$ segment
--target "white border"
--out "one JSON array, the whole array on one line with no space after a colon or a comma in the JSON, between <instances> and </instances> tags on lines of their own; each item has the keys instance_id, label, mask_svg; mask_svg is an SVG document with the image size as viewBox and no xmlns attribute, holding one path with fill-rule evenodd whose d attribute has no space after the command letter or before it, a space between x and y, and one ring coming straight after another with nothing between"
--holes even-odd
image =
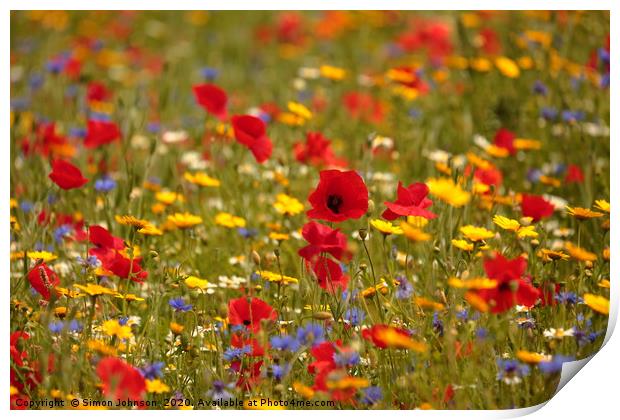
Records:
<instances>
[{"instance_id":1,"label":"white border","mask_svg":"<svg viewBox=\"0 0 620 420\"><path fill-rule=\"evenodd\" d=\"M284 10L297 9L308 10L333 9L337 10L374 9L408 10L414 7L418 10L455 10L478 9L501 10L523 9L542 10L572 9L589 10L611 10L611 31L612 69L620 68L617 37L618 17L618 2L594 0L587 1L567 0L561 2L546 0L496 1L456 1L436 0L419 4L409 1L335 1L325 2L264 0L258 4L250 1L230 0L223 2L206 2L182 0L170 1L152 0L147 3L131 0L121 2L64 0L52 3L42 0L2 1L3 24L1 29L3 66L1 70L5 83L9 80L10 34L10 10L51 9L77 10L82 9L167 10L172 6L180 10L202 9L221 10L250 9L258 7L263 10ZM559 418L566 415L570 418L589 417L610 418L609 413L616 412L617 388L620 371L620 339L611 335L617 319L620 290L619 286L612 286L610 323L605 340L606 344L588 364L589 368L582 372L546 404L525 409L501 411L420 411L410 412L412 416L424 418L502 418L515 417L535 412L530 418ZM0 249L5 257L0 260L0 278L4 279L1 291L2 301L6 306L10 300L8 277L10 272L8 255L9 245L8 203L10 158L8 136L9 129L10 99L6 92L2 99L2 115L3 151L0 155L0 167L5 168L0 180L0 213ZM274 418L280 416L315 416L319 414L310 411L290 412L250 412L187 412L189 416L214 416L233 419L240 415ZM619 148L611 141L611 202L614 209L620 208L615 180L619 172L613 164ZM5 361L9 360L9 318L3 323L0 338ZM6 378L2 388L5 396L2 401L7 411L9 406L8 363L0 363L0 376ZM84 412L48 411L44 415L53 418L68 416L83 416ZM121 416L164 416L165 412L124 412L114 413ZM578 370L574 366L564 366L563 378L572 377ZM38 416L34 411L12 411L11 415L23 417ZM611 282L616 285L617 264L615 258L611 262ZM618 107L618 96L613 94L611 100L612 122ZM369 418L373 415L371 411L360 411L353 413L356 417ZM343 416L339 411L323 411L320 416ZM611 237L617 238L618 229L615 220L611 225ZM619 134L615 124L611 124L611 137L618 140ZM87 416L107 416L111 413L106 412L89 412ZM618 244L611 241L611 255L617 255ZM380 415L395 415L394 410Z\"/></svg>"}]
</instances>

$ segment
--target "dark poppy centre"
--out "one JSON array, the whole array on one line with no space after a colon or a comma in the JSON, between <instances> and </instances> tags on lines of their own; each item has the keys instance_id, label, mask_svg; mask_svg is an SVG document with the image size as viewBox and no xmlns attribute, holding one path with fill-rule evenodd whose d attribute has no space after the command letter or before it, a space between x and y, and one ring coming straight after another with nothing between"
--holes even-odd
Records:
<instances>
[{"instance_id":1,"label":"dark poppy centre","mask_svg":"<svg viewBox=\"0 0 620 420\"><path fill-rule=\"evenodd\" d=\"M330 210L336 214L340 214L340 208L343 204L343 200L341 196L337 195L329 195L327 198L327 206Z\"/></svg>"}]
</instances>

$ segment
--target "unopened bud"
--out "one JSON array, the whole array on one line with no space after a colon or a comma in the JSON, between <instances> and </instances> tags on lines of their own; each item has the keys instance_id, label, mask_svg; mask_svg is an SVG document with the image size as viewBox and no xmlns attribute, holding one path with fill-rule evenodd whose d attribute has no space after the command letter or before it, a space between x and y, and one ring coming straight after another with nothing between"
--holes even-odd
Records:
<instances>
[{"instance_id":1,"label":"unopened bud","mask_svg":"<svg viewBox=\"0 0 620 420\"><path fill-rule=\"evenodd\" d=\"M261 258L259 254L254 249L251 253L251 258L255 265L259 266L261 262Z\"/></svg>"},{"instance_id":2,"label":"unopened bud","mask_svg":"<svg viewBox=\"0 0 620 420\"><path fill-rule=\"evenodd\" d=\"M317 312L312 315L314 319L321 320L331 320L333 317L331 313L324 311L319 311L321 312Z\"/></svg>"},{"instance_id":3,"label":"unopened bud","mask_svg":"<svg viewBox=\"0 0 620 420\"><path fill-rule=\"evenodd\" d=\"M373 213L375 209L375 205L374 201L369 199L368 201L368 205L367 214L369 214L369 215Z\"/></svg>"}]
</instances>

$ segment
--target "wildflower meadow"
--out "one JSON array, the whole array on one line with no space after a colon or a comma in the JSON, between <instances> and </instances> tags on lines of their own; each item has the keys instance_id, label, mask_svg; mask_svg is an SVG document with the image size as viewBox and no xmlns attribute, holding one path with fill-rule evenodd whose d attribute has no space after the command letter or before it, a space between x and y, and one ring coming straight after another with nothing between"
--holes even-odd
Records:
<instances>
[{"instance_id":1,"label":"wildflower meadow","mask_svg":"<svg viewBox=\"0 0 620 420\"><path fill-rule=\"evenodd\" d=\"M16 11L11 13L10 68L10 403L12 409L90 408L124 409L506 409L528 407L547 401L556 391L563 363L588 357L598 351L606 334L610 302L610 64L609 12L601 11L264 11Z\"/></svg>"}]
</instances>

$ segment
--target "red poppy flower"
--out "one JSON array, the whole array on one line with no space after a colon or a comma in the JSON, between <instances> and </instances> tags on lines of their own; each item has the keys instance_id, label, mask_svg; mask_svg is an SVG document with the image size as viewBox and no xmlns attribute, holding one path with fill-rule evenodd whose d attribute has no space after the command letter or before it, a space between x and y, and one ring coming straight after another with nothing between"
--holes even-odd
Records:
<instances>
[{"instance_id":1,"label":"red poppy flower","mask_svg":"<svg viewBox=\"0 0 620 420\"><path fill-rule=\"evenodd\" d=\"M49 178L61 188L66 190L80 188L88 182L88 179L84 178L80 170L75 166L65 160L57 159L52 164L52 170L49 175Z\"/></svg>"},{"instance_id":2,"label":"red poppy flower","mask_svg":"<svg viewBox=\"0 0 620 420\"><path fill-rule=\"evenodd\" d=\"M87 126L87 131L84 143L84 146L88 148L96 148L113 142L121 138L121 133L119 127L114 122L94 120L89 120Z\"/></svg>"},{"instance_id":3,"label":"red poppy flower","mask_svg":"<svg viewBox=\"0 0 620 420\"><path fill-rule=\"evenodd\" d=\"M148 272L144 271L140 265L141 258L133 258L133 260L127 258L115 251L109 252L103 257L102 264L103 268L110 271L117 276L124 279L128 278L141 284L148 276ZM96 255L100 260L99 255Z\"/></svg>"},{"instance_id":4,"label":"red poppy flower","mask_svg":"<svg viewBox=\"0 0 620 420\"><path fill-rule=\"evenodd\" d=\"M271 140L266 136L266 124L260 119L250 115L237 115L232 117L232 124L235 137L238 142L248 147L254 156L258 163L262 163L268 159L271 155L273 147Z\"/></svg>"},{"instance_id":5,"label":"red poppy flower","mask_svg":"<svg viewBox=\"0 0 620 420\"><path fill-rule=\"evenodd\" d=\"M385 110L383 105L380 101L376 100L368 93L350 92L343 96L342 100L345 107L349 113L353 118L359 118L372 123L380 123L383 119L385 114Z\"/></svg>"},{"instance_id":6,"label":"red poppy flower","mask_svg":"<svg viewBox=\"0 0 620 420\"><path fill-rule=\"evenodd\" d=\"M114 236L109 233L106 229L102 227L97 225L89 226L88 234L88 238L90 242L99 248L108 249L113 249L120 250L124 248L124 241L120 238Z\"/></svg>"},{"instance_id":7,"label":"red poppy flower","mask_svg":"<svg viewBox=\"0 0 620 420\"><path fill-rule=\"evenodd\" d=\"M264 356L265 352L264 348L259 341L255 338L245 338L240 334L233 334L231 338L231 346L235 348L244 348L247 346L251 349L248 355L251 357L260 357Z\"/></svg>"},{"instance_id":8,"label":"red poppy flower","mask_svg":"<svg viewBox=\"0 0 620 420\"><path fill-rule=\"evenodd\" d=\"M582 183L584 180L584 175L582 171L579 166L573 164L569 165L568 164L567 172L565 177L565 181L568 183Z\"/></svg>"},{"instance_id":9,"label":"red poppy flower","mask_svg":"<svg viewBox=\"0 0 620 420\"><path fill-rule=\"evenodd\" d=\"M337 229L333 229L317 222L312 221L303 225L302 232L302 236L310 244L298 250L298 254L303 258L310 261L316 256L322 253L329 253L336 259L340 260L345 253L347 241L346 236Z\"/></svg>"},{"instance_id":10,"label":"red poppy flower","mask_svg":"<svg viewBox=\"0 0 620 420\"><path fill-rule=\"evenodd\" d=\"M241 297L241 298L230 300L228 307L228 317L231 325L243 325L253 332L258 332L261 328L261 320L268 320L275 321L277 318L277 312L267 303L257 298L253 298Z\"/></svg>"},{"instance_id":11,"label":"red poppy flower","mask_svg":"<svg viewBox=\"0 0 620 420\"><path fill-rule=\"evenodd\" d=\"M227 119L227 110L226 108L228 99L225 91L219 87L213 84L206 83L204 84L194 85L192 89L197 102L200 105L208 112L212 114L221 120Z\"/></svg>"},{"instance_id":12,"label":"red poppy flower","mask_svg":"<svg viewBox=\"0 0 620 420\"><path fill-rule=\"evenodd\" d=\"M106 357L100 361L97 366L96 371L103 385L103 393L107 398L116 399L124 399L141 400L146 390L146 385L145 380L139 370L118 358L112 357Z\"/></svg>"},{"instance_id":13,"label":"red poppy flower","mask_svg":"<svg viewBox=\"0 0 620 420\"><path fill-rule=\"evenodd\" d=\"M294 145L293 150L297 161L317 166L340 167L346 167L348 163L344 160L336 157L332 149L330 140L326 138L319 132L308 132L306 136L306 142L304 143L299 142Z\"/></svg>"},{"instance_id":14,"label":"red poppy flower","mask_svg":"<svg viewBox=\"0 0 620 420\"><path fill-rule=\"evenodd\" d=\"M324 342L313 347L310 352L315 359L308 367L308 372L315 375L313 387L314 391L329 392L331 400L338 401L348 401L356 394L356 389L352 387L341 389L333 389L327 385L333 373L338 377L348 376L346 370L338 368L335 362L334 357L339 351L343 350L340 340L333 343L329 342Z\"/></svg>"},{"instance_id":15,"label":"red poppy flower","mask_svg":"<svg viewBox=\"0 0 620 420\"><path fill-rule=\"evenodd\" d=\"M516 155L516 150L513 143L516 137L514 133L504 128L500 128L496 133L494 137L494 144L499 147L506 149L510 155Z\"/></svg>"},{"instance_id":16,"label":"red poppy flower","mask_svg":"<svg viewBox=\"0 0 620 420\"><path fill-rule=\"evenodd\" d=\"M28 155L32 152L38 153L44 156L48 156L51 154L63 155L63 151L66 155L66 150L71 147L68 143L65 137L56 132L56 128L55 123L51 122L52 123L42 123L37 127L34 141L30 142L28 138L24 138L22 141L21 147L25 155Z\"/></svg>"},{"instance_id":17,"label":"red poppy flower","mask_svg":"<svg viewBox=\"0 0 620 420\"><path fill-rule=\"evenodd\" d=\"M489 186L493 186L498 187L502 184L503 178L502 172L499 169L492 167L486 169L478 168L474 171L474 178L482 184Z\"/></svg>"},{"instance_id":18,"label":"red poppy flower","mask_svg":"<svg viewBox=\"0 0 620 420\"><path fill-rule=\"evenodd\" d=\"M319 372L330 371L336 368L334 357L336 353L336 344L329 342L323 342L311 348L310 354L316 359L308 365L308 372L312 374L318 374Z\"/></svg>"},{"instance_id":19,"label":"red poppy flower","mask_svg":"<svg viewBox=\"0 0 620 420\"><path fill-rule=\"evenodd\" d=\"M522 215L526 217L531 217L534 221L538 221L544 218L548 217L552 215L554 211L554 207L551 203L546 200L541 196L525 194L523 194L521 204Z\"/></svg>"},{"instance_id":20,"label":"red poppy flower","mask_svg":"<svg viewBox=\"0 0 620 420\"><path fill-rule=\"evenodd\" d=\"M87 100L90 102L95 102L104 101L111 97L111 93L106 87L103 83L97 82L90 82L87 88Z\"/></svg>"},{"instance_id":21,"label":"red poppy flower","mask_svg":"<svg viewBox=\"0 0 620 420\"><path fill-rule=\"evenodd\" d=\"M28 279L31 285L45 300L49 300L51 296L51 291L60 283L59 278L56 273L49 268L46 264L42 262L34 266L28 273Z\"/></svg>"},{"instance_id":22,"label":"red poppy flower","mask_svg":"<svg viewBox=\"0 0 620 420\"><path fill-rule=\"evenodd\" d=\"M484 52L488 55L496 55L500 53L502 48L500 40L496 31L490 28L484 28L479 31L479 36L481 40L481 47Z\"/></svg>"},{"instance_id":23,"label":"red poppy flower","mask_svg":"<svg viewBox=\"0 0 620 420\"><path fill-rule=\"evenodd\" d=\"M399 348L398 343L399 339L405 340L409 340L411 335L408 331L402 328L381 324L377 324L369 328L362 329L362 337L367 340L372 342L376 346L383 349L388 348Z\"/></svg>"},{"instance_id":24,"label":"red poppy flower","mask_svg":"<svg viewBox=\"0 0 620 420\"><path fill-rule=\"evenodd\" d=\"M405 188L399 181L397 191L397 200L394 202L383 202L388 207L381 216L387 220L394 220L401 216L420 216L429 219L437 218L437 215L425 209L432 205L432 201L426 198L429 192L427 185L423 183L414 183Z\"/></svg>"},{"instance_id":25,"label":"red poppy flower","mask_svg":"<svg viewBox=\"0 0 620 420\"><path fill-rule=\"evenodd\" d=\"M349 280L349 277L343 274L342 269L338 263L326 257L322 256L317 259L312 268L317 277L319 286L323 289L331 293L335 293L339 290L343 290L347 288Z\"/></svg>"},{"instance_id":26,"label":"red poppy flower","mask_svg":"<svg viewBox=\"0 0 620 420\"><path fill-rule=\"evenodd\" d=\"M260 360L254 363L249 364L243 363L239 360L235 360L231 363L230 368L231 370L238 373L239 377L236 383L236 387L240 389L249 390L258 383L261 379L261 369L263 364L263 360Z\"/></svg>"},{"instance_id":27,"label":"red poppy flower","mask_svg":"<svg viewBox=\"0 0 620 420\"><path fill-rule=\"evenodd\" d=\"M497 252L495 258L484 260L484 266L487 276L492 279L497 280L498 284L494 289L482 289L474 292L481 298L489 304L491 312L496 313L500 313L510 309L516 305L533 306L540 296L540 291L532 285L528 279L522 277L527 267L527 262L524 258L520 256L512 260L507 259L502 255Z\"/></svg>"},{"instance_id":28,"label":"red poppy flower","mask_svg":"<svg viewBox=\"0 0 620 420\"><path fill-rule=\"evenodd\" d=\"M367 212L368 206L368 191L362 178L354 171L325 170L320 172L320 180L318 186L309 196L309 201L313 208L306 213L309 218L324 220L334 222L339 222L350 219L357 219L363 216Z\"/></svg>"}]
</instances>

